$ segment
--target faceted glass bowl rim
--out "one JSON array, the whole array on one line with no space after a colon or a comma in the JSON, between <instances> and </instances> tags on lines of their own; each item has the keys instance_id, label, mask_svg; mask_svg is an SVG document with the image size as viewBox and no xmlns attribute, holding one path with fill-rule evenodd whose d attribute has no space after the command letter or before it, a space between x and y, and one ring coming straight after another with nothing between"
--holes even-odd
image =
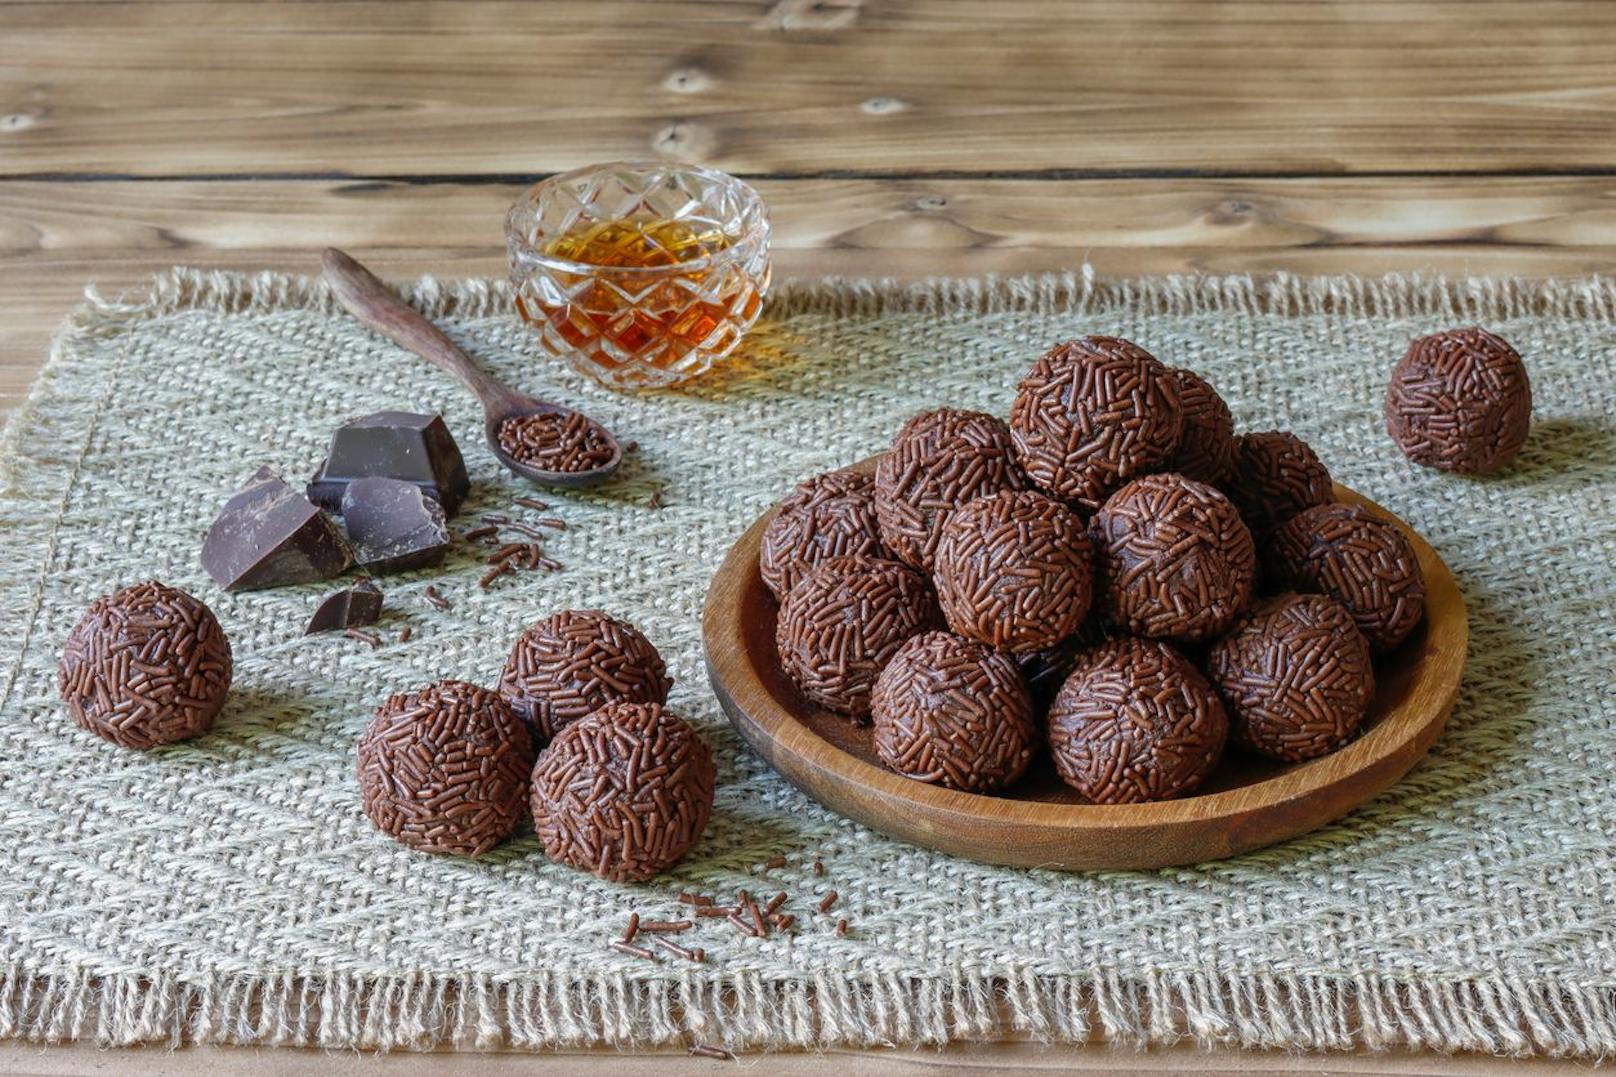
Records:
<instances>
[{"instance_id":1,"label":"faceted glass bowl rim","mask_svg":"<svg viewBox=\"0 0 1616 1077\"><path fill-rule=\"evenodd\" d=\"M652 160L631 160L592 164L550 176L529 187L517 199L506 216L506 239L513 255L556 271L582 275L646 275L682 273L745 259L766 239L769 229L767 209L760 195L750 184L728 173L704 166ZM534 220L541 193L547 188L559 186L608 168L636 172L667 172L698 176L712 183L727 187L739 195L746 229L741 238L723 250L694 259L663 266L603 266L556 257L540 250L527 241L528 225Z\"/></svg>"}]
</instances>

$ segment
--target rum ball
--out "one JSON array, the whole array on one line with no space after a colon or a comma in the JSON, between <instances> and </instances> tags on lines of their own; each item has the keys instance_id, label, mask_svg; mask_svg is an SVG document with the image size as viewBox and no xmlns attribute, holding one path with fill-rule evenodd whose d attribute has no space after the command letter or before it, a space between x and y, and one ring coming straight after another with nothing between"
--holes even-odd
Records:
<instances>
[{"instance_id":1,"label":"rum ball","mask_svg":"<svg viewBox=\"0 0 1616 1077\"><path fill-rule=\"evenodd\" d=\"M1270 574L1284 589L1325 594L1337 601L1349 613L1373 650L1385 652L1399 645L1424 617L1426 591L1423 573L1413 547L1397 526L1357 505L1328 504L1303 511L1277 530L1268 548L1267 564Z\"/></svg>"},{"instance_id":2,"label":"rum ball","mask_svg":"<svg viewBox=\"0 0 1616 1077\"><path fill-rule=\"evenodd\" d=\"M1516 350L1502 338L1478 327L1441 332L1415 339L1392 372L1384 407L1387 433L1411 462L1463 474L1487 474L1503 468L1519 453L1529 433L1532 407L1531 385L1525 365Z\"/></svg>"},{"instance_id":3,"label":"rum ball","mask_svg":"<svg viewBox=\"0 0 1616 1077\"><path fill-rule=\"evenodd\" d=\"M777 513L765 529L760 545L759 568L762 579L777 600L783 600L794 585L821 561L840 556L886 557L872 495L867 492L819 498Z\"/></svg>"},{"instance_id":4,"label":"rum ball","mask_svg":"<svg viewBox=\"0 0 1616 1077\"><path fill-rule=\"evenodd\" d=\"M597 610L563 610L529 627L515 642L499 680L499 693L519 716L530 724L540 745L548 743L560 730L609 702L665 703L672 684L662 657L651 642L633 625Z\"/></svg>"},{"instance_id":5,"label":"rum ball","mask_svg":"<svg viewBox=\"0 0 1616 1077\"><path fill-rule=\"evenodd\" d=\"M1236 442L1235 467L1224 488L1256 538L1263 541L1277 527L1301 511L1335 500L1332 480L1326 467L1306 442L1290 432L1269 431L1241 435Z\"/></svg>"}]
</instances>

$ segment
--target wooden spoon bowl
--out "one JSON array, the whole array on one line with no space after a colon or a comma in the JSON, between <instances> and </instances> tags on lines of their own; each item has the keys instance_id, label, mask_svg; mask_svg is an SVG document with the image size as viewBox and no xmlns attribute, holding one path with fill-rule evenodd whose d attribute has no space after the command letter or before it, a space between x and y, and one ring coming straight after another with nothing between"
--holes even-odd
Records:
<instances>
[{"instance_id":1,"label":"wooden spoon bowl","mask_svg":"<svg viewBox=\"0 0 1616 1077\"><path fill-rule=\"evenodd\" d=\"M1226 858L1309 832L1339 818L1399 780L1429 749L1444 725L1457 693L1468 644L1468 625L1463 599L1447 566L1417 533L1382 508L1338 484L1339 500L1361 505L1396 524L1411 541L1426 579L1426 619L1399 648L1376 662L1377 690L1358 738L1330 756L1295 765L1260 759L1232 747L1197 794L1173 801L1133 805L1094 805L1058 780L1046 753L1011 790L996 796L958 792L906 778L880 766L869 729L808 703L779 666L774 643L777 606L758 573L758 548L772 511L755 522L731 548L709 588L704 615L704 645L711 684L730 721L760 755L793 784L831 809L890 836L932 849L998 864L1071 870L1143 869Z\"/></svg>"}]
</instances>

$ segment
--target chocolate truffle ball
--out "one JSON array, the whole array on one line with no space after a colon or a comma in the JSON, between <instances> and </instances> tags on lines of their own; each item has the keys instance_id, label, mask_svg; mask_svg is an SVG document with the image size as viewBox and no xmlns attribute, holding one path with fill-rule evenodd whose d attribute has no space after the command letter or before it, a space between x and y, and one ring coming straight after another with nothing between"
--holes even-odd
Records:
<instances>
[{"instance_id":1,"label":"chocolate truffle ball","mask_svg":"<svg viewBox=\"0 0 1616 1077\"><path fill-rule=\"evenodd\" d=\"M696 842L710 819L717 772L709 748L687 722L656 704L614 702L564 728L533 769L531 807L538 836L549 858L615 882L641 882L679 862Z\"/></svg>"},{"instance_id":2,"label":"chocolate truffle ball","mask_svg":"<svg viewBox=\"0 0 1616 1077\"><path fill-rule=\"evenodd\" d=\"M818 474L798 484L779 504L780 512L785 513L804 506L812 505L831 498L850 496L873 498L874 490L874 472L849 467Z\"/></svg>"},{"instance_id":3,"label":"chocolate truffle ball","mask_svg":"<svg viewBox=\"0 0 1616 1077\"><path fill-rule=\"evenodd\" d=\"M519 716L530 723L541 746L552 738L563 728L609 702L665 703L671 686L662 657L645 636L632 625L596 610L565 610L529 627L514 645L499 681L499 693Z\"/></svg>"},{"instance_id":4,"label":"chocolate truffle ball","mask_svg":"<svg viewBox=\"0 0 1616 1077\"><path fill-rule=\"evenodd\" d=\"M794 585L818 563L831 557L865 555L875 557L886 557L871 493L867 492L820 498L777 513L766 528L760 545L759 566L763 581L777 600L783 600Z\"/></svg>"},{"instance_id":5,"label":"chocolate truffle ball","mask_svg":"<svg viewBox=\"0 0 1616 1077\"><path fill-rule=\"evenodd\" d=\"M1329 596L1287 593L1262 602L1210 647L1206 660L1207 673L1231 711L1235 740L1262 754L1285 761L1301 761L1328 754L1343 745L1357 731L1375 689L1369 645L1345 609Z\"/></svg>"},{"instance_id":6,"label":"chocolate truffle ball","mask_svg":"<svg viewBox=\"0 0 1616 1077\"><path fill-rule=\"evenodd\" d=\"M1438 333L1415 339L1392 373L1384 407L1388 434L1409 459L1422 465L1467 474L1486 474L1506 466L1522 448L1529 431L1532 403L1530 382L1522 358L1505 340L1484 330L1473 328Z\"/></svg>"},{"instance_id":7,"label":"chocolate truffle ball","mask_svg":"<svg viewBox=\"0 0 1616 1077\"><path fill-rule=\"evenodd\" d=\"M1003 421L985 413L944 408L917 414L903 425L888 452L878 460L875 479L875 506L884 544L896 558L929 573L947 513L977 498L1003 490L1022 490L1027 483L1014 459L1009 430Z\"/></svg>"},{"instance_id":8,"label":"chocolate truffle ball","mask_svg":"<svg viewBox=\"0 0 1616 1077\"><path fill-rule=\"evenodd\" d=\"M1222 482L1233 472L1235 449L1233 417L1228 406L1210 384L1193 372L1181 367L1169 371L1177 386L1182 422L1182 433L1177 450L1164 469L1204 483L1217 484Z\"/></svg>"},{"instance_id":9,"label":"chocolate truffle ball","mask_svg":"<svg viewBox=\"0 0 1616 1077\"><path fill-rule=\"evenodd\" d=\"M934 596L922 577L912 569L895 561L851 557L830 559L817 565L787 596L777 621L776 644L783 668L807 698L820 706L858 718L869 714L871 693L878 673L895 652L910 637L938 625L939 619Z\"/></svg>"},{"instance_id":10,"label":"chocolate truffle ball","mask_svg":"<svg viewBox=\"0 0 1616 1077\"><path fill-rule=\"evenodd\" d=\"M232 654L221 625L206 605L189 594L155 581L147 581L99 598L90 605L67 637L58 667L58 690L77 726L125 748L146 748L192 738L211 727L224 702L232 679Z\"/></svg>"},{"instance_id":11,"label":"chocolate truffle ball","mask_svg":"<svg viewBox=\"0 0 1616 1077\"><path fill-rule=\"evenodd\" d=\"M942 613L952 631L1005 652L1024 653L1051 647L1075 631L1087 614L1092 592L1091 550L1081 518L1062 505L1034 491L1005 491L975 500L952 513L944 527L935 560L935 584Z\"/></svg>"},{"instance_id":12,"label":"chocolate truffle ball","mask_svg":"<svg viewBox=\"0 0 1616 1077\"><path fill-rule=\"evenodd\" d=\"M535 753L527 728L496 693L461 681L443 680L421 689L392 695L383 703L357 744L357 773L363 809L377 829L409 847L427 852L475 856L487 851L514 831L522 818Z\"/></svg>"},{"instance_id":13,"label":"chocolate truffle ball","mask_svg":"<svg viewBox=\"0 0 1616 1077\"><path fill-rule=\"evenodd\" d=\"M1047 721L1047 739L1060 778L1094 803L1114 804L1164 800L1184 794L1197 786L1216 765L1230 730L1227 714L1216 694L1192 664L1167 644L1122 636L1079 655L1073 671L1051 705Z\"/></svg>"},{"instance_id":14,"label":"chocolate truffle ball","mask_svg":"<svg viewBox=\"0 0 1616 1077\"><path fill-rule=\"evenodd\" d=\"M1249 601L1256 576L1256 556L1253 538L1234 505L1214 487L1172 473L1159 473L1130 482L1108 498L1091 522L1101 607L1107 619L1133 634L1153 638L1199 641L1221 633Z\"/></svg>"},{"instance_id":15,"label":"chocolate truffle ball","mask_svg":"<svg viewBox=\"0 0 1616 1077\"><path fill-rule=\"evenodd\" d=\"M1022 775L1032 757L1037 735L1030 695L1012 660L982 645L939 630L914 637L901 646L879 675L873 694L874 745L879 758L889 768L910 778L970 792L989 792L1005 788Z\"/></svg>"},{"instance_id":16,"label":"chocolate truffle ball","mask_svg":"<svg viewBox=\"0 0 1616 1077\"><path fill-rule=\"evenodd\" d=\"M1289 432L1270 431L1244 434L1237 439L1234 470L1224 487L1257 539L1264 539L1278 526L1304 509L1334 501L1333 485L1328 471L1307 443Z\"/></svg>"},{"instance_id":17,"label":"chocolate truffle ball","mask_svg":"<svg viewBox=\"0 0 1616 1077\"><path fill-rule=\"evenodd\" d=\"M1425 588L1422 571L1410 542L1395 525L1356 505L1332 504L1313 507L1297 515L1276 531L1268 549L1267 565L1272 577L1286 590L1323 593L1336 600L1349 613L1374 650L1385 651L1396 647L1422 619L1425 603Z\"/></svg>"},{"instance_id":18,"label":"chocolate truffle ball","mask_svg":"<svg viewBox=\"0 0 1616 1077\"><path fill-rule=\"evenodd\" d=\"M1017 456L1028 477L1045 492L1092 512L1110 492L1133 477L1159 469L1172 458L1179 444L1182 425L1177 384L1167 369L1144 349L1120 338L1093 336L1059 344L1037 361L1020 382L1011 413L1010 424Z\"/></svg>"}]
</instances>

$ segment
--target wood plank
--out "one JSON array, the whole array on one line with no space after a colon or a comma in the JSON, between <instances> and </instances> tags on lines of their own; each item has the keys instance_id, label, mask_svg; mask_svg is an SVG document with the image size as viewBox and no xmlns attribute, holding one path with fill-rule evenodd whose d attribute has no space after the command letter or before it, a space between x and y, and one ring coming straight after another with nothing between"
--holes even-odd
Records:
<instances>
[{"instance_id":1,"label":"wood plank","mask_svg":"<svg viewBox=\"0 0 1616 1077\"><path fill-rule=\"evenodd\" d=\"M1242 2L977 0L697 3L692 0L629 0L571 5L358 0L333 4L16 4L0 7L0 168L5 174L272 175L530 175L598 160L653 154L698 159L744 174L1075 170L1080 174L1611 171L1616 161L1616 5L1562 2Z\"/></svg>"},{"instance_id":2,"label":"wood plank","mask_svg":"<svg viewBox=\"0 0 1616 1077\"><path fill-rule=\"evenodd\" d=\"M1085 180L800 180L759 182L774 215L778 267L784 275L924 276L1030 272L1069 268L1090 260L1103 274L1128 275L1146 272L1387 272L1514 273L1543 276L1607 271L1616 255L1616 177L1575 179ZM15 406L45 353L49 336L91 280L113 295L174 264L316 272L318 250L328 243L345 247L391 276L503 274L501 219L520 187L500 184L415 184L329 181L56 183L0 181L0 411Z\"/></svg>"}]
</instances>

